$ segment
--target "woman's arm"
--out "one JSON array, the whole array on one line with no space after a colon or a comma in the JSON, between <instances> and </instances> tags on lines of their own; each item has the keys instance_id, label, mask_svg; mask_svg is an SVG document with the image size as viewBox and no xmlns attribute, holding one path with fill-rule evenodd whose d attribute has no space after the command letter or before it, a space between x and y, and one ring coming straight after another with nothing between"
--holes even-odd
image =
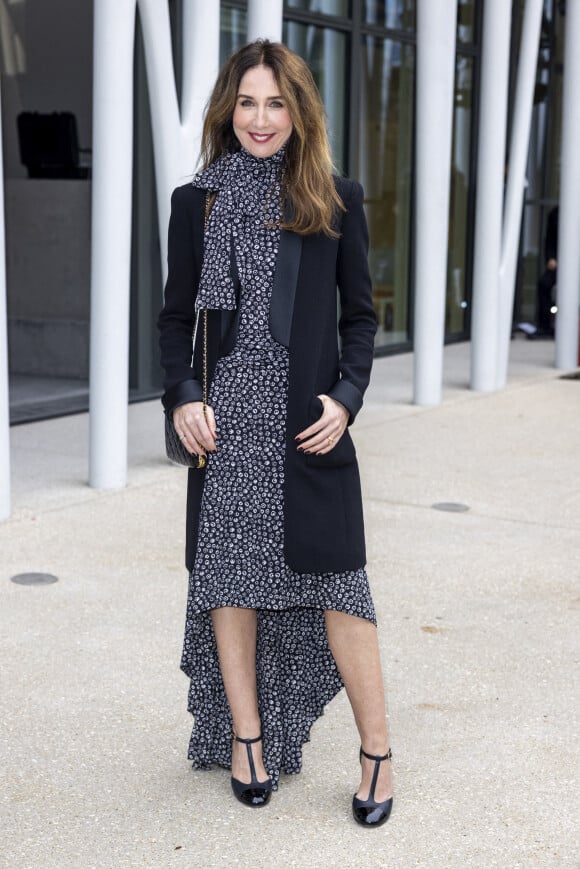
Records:
<instances>
[{"instance_id":1,"label":"woman's arm","mask_svg":"<svg viewBox=\"0 0 580 869\"><path fill-rule=\"evenodd\" d=\"M327 393L318 396L322 403L322 414L316 422L297 435L298 449L308 453L323 455L332 451L362 406L363 396L369 382L374 350L374 338L377 322L372 300L372 288L368 264L368 232L363 207L363 190L359 183L342 179L339 190L347 210L343 218L337 261L337 283L340 295L341 309L339 328L342 344L339 365L340 378Z\"/></svg>"},{"instance_id":2,"label":"woman's arm","mask_svg":"<svg viewBox=\"0 0 580 869\"><path fill-rule=\"evenodd\" d=\"M337 281L340 297L339 331L341 339L341 351L339 363L340 378L327 395L346 406L351 424L362 405L364 393L369 383L374 351L374 339L377 321L372 299L372 287L368 263L368 231L363 206L363 190L359 182L342 179L339 190L347 210L343 217L337 263Z\"/></svg>"},{"instance_id":3,"label":"woman's arm","mask_svg":"<svg viewBox=\"0 0 580 869\"><path fill-rule=\"evenodd\" d=\"M189 402L202 400L202 387L192 367L192 340L195 317L194 303L197 284L194 223L199 198L201 204L200 217L200 232L203 225L203 192L187 185L175 190L172 196L168 238L168 275L164 295L164 306L158 318L160 337L161 364L165 372L163 403L166 412L172 412L175 407Z\"/></svg>"}]
</instances>

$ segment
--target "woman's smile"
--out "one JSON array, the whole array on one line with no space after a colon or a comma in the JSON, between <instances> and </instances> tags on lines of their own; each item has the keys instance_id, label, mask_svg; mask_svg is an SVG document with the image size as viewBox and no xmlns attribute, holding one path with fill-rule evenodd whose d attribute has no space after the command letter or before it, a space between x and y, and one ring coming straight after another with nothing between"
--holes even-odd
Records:
<instances>
[{"instance_id":1,"label":"woman's smile","mask_svg":"<svg viewBox=\"0 0 580 869\"><path fill-rule=\"evenodd\" d=\"M257 143L264 143L270 140L276 134L272 133L267 134L259 133L249 133L250 137Z\"/></svg>"}]
</instances>

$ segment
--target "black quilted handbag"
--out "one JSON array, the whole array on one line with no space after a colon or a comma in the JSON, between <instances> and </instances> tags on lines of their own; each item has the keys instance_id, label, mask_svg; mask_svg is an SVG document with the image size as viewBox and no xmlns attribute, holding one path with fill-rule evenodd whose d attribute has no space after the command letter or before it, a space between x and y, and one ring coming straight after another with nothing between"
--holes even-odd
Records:
<instances>
[{"instance_id":1,"label":"black quilted handbag","mask_svg":"<svg viewBox=\"0 0 580 869\"><path fill-rule=\"evenodd\" d=\"M174 463L188 467L199 469L205 468L206 463L206 456L189 453L176 431L173 421L173 414L165 413L165 444L167 457ZM207 308L199 312L193 341L194 348L198 329L200 315L203 319L203 377L202 381L203 397L203 406L204 416L207 403Z\"/></svg>"}]
</instances>

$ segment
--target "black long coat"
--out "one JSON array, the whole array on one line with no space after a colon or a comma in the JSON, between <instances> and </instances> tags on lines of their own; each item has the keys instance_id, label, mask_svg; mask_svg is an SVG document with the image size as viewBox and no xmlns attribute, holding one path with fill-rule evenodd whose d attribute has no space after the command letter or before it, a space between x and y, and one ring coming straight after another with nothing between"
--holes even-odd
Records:
<instances>
[{"instance_id":1,"label":"black long coat","mask_svg":"<svg viewBox=\"0 0 580 869\"><path fill-rule=\"evenodd\" d=\"M368 235L363 209L363 190L357 182L335 178L337 190L348 210L338 218L339 240L320 234L304 236L282 230L270 307L270 330L275 339L289 348L289 380L286 447L284 471L284 551L287 564L297 572L339 572L361 568L366 562L360 481L354 446L347 430L330 453L320 456L298 453L294 437L319 417L322 407L317 395L325 393L339 401L349 410L351 423L360 409L371 371L376 324L367 259ZM165 371L163 405L167 414L188 401L201 400L201 342L197 342L193 366L191 356L194 304L202 264L205 192L188 184L174 190L169 228L168 269L164 307L159 317L161 363ZM210 382L217 359L233 349L237 331L237 311L210 311L208 317L208 371ZM189 470L187 507L186 566L192 570L196 552L199 512L206 470ZM340 352L337 330L337 306L340 297ZM236 281L235 262L231 273Z\"/></svg>"}]
</instances>

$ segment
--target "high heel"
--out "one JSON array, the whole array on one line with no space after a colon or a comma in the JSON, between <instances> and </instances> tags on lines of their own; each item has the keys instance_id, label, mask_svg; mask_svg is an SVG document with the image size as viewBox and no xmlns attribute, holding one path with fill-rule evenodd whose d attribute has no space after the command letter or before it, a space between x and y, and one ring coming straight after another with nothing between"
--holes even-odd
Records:
<instances>
[{"instance_id":1,"label":"high heel","mask_svg":"<svg viewBox=\"0 0 580 869\"><path fill-rule=\"evenodd\" d=\"M353 797L352 808L354 819L360 824L366 827L378 827L387 821L391 812L393 801L392 797L382 802L375 801L375 791L381 762L386 761L391 761L392 757L391 748L384 756L377 756L366 753L361 746L359 757L362 764L362 755L375 763L372 780L367 800L361 800L356 795Z\"/></svg>"},{"instance_id":2,"label":"high heel","mask_svg":"<svg viewBox=\"0 0 580 869\"><path fill-rule=\"evenodd\" d=\"M246 745L247 753L251 776L251 783L244 783L231 776L231 783L233 791L237 799L246 805L253 807L260 807L266 805L270 798L272 790L272 782L269 777L266 782L258 782L252 752L251 746L262 739L262 735L255 738L249 739L240 738L233 732L233 739L238 742Z\"/></svg>"}]
</instances>

